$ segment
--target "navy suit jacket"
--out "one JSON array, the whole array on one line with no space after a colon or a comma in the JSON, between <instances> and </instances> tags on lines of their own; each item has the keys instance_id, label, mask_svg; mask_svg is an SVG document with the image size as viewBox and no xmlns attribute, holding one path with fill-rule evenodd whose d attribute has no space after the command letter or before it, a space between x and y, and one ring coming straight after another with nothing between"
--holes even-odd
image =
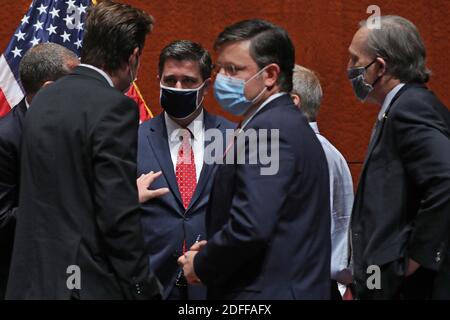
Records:
<instances>
[{"instance_id":1,"label":"navy suit jacket","mask_svg":"<svg viewBox=\"0 0 450 320\"><path fill-rule=\"evenodd\" d=\"M208 299L328 299L330 292L330 226L329 181L327 162L321 145L306 119L294 105L290 96L286 94L271 101L252 119L244 129L245 134L251 129L279 129L279 171L273 175L261 175L260 169L267 166L249 163L248 159L244 164L219 164L215 178L206 217L208 243L196 256L194 260L195 271L202 282L208 286ZM249 144L237 139L234 149L234 155L242 152L249 153ZM264 147L263 139L258 141L259 148ZM269 147L273 137L268 132L269 140Z\"/></svg>"},{"instance_id":2,"label":"navy suit jacket","mask_svg":"<svg viewBox=\"0 0 450 320\"><path fill-rule=\"evenodd\" d=\"M1 248L0 253L0 299L3 298L6 289L6 285L11 257L14 236L15 216L18 204L19 191L20 165L20 149L22 134L22 125L27 110L25 100L25 98L4 117L0 119L0 244Z\"/></svg>"},{"instance_id":3,"label":"navy suit jacket","mask_svg":"<svg viewBox=\"0 0 450 320\"><path fill-rule=\"evenodd\" d=\"M138 148L138 175L152 171L156 172L162 171L163 175L151 185L151 189L168 187L171 192L163 197L149 201L143 205L142 222L145 240L150 252L151 267L164 287L163 299L168 297L175 284L176 278L180 269L177 264L177 259L182 253L182 246L185 233L187 248L194 244L197 236L201 235L202 240L206 239L205 224L205 214L216 166L204 163L197 186L187 211L183 206L177 183L169 148L164 112L156 117L142 124L139 129ZM215 128L221 131L225 138L226 129L234 129L236 125L223 118L204 112L204 125L206 130ZM201 286L194 286L188 285L189 299L206 299L206 289Z\"/></svg>"}]
</instances>

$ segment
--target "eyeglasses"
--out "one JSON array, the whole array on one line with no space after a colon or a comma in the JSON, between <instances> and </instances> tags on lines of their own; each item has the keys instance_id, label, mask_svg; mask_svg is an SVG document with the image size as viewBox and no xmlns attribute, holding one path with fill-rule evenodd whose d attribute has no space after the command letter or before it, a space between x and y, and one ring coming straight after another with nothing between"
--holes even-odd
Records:
<instances>
[{"instance_id":1,"label":"eyeglasses","mask_svg":"<svg viewBox=\"0 0 450 320\"><path fill-rule=\"evenodd\" d=\"M222 69L226 75L231 76L229 75L234 75L241 71L246 69L246 67L239 67L233 64L227 64L223 65L219 64L215 64L214 66L213 64L213 74L215 75L219 74Z\"/></svg>"}]
</instances>

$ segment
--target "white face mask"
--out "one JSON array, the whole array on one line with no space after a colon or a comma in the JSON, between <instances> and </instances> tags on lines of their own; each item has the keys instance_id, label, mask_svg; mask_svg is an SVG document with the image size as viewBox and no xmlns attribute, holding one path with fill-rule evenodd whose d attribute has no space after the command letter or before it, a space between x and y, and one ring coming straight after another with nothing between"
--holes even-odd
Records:
<instances>
[{"instance_id":1,"label":"white face mask","mask_svg":"<svg viewBox=\"0 0 450 320\"><path fill-rule=\"evenodd\" d=\"M130 64L129 65L130 73L130 77L131 81L129 85L126 89L125 89L121 91L125 94L129 91L133 84L137 79L136 75L133 74L133 71ZM139 58L137 58L136 69L137 70L139 63Z\"/></svg>"}]
</instances>

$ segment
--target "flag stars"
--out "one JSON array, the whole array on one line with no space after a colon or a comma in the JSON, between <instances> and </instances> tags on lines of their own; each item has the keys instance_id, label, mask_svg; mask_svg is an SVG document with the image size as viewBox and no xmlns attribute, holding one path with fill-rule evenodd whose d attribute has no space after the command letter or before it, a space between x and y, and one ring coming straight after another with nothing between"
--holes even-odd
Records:
<instances>
[{"instance_id":1,"label":"flag stars","mask_svg":"<svg viewBox=\"0 0 450 320\"><path fill-rule=\"evenodd\" d=\"M81 46L82 48L82 40L81 39L77 39L79 40L74 43L77 47L78 50Z\"/></svg>"},{"instance_id":2,"label":"flag stars","mask_svg":"<svg viewBox=\"0 0 450 320\"><path fill-rule=\"evenodd\" d=\"M25 40L24 35L25 37L26 33L22 33L19 29L19 32L15 34L15 37L17 37L17 41L24 40Z\"/></svg>"},{"instance_id":3,"label":"flag stars","mask_svg":"<svg viewBox=\"0 0 450 320\"><path fill-rule=\"evenodd\" d=\"M27 24L29 24L29 19L30 17L25 15L22 19L22 21L21 19L22 25Z\"/></svg>"},{"instance_id":4,"label":"flag stars","mask_svg":"<svg viewBox=\"0 0 450 320\"><path fill-rule=\"evenodd\" d=\"M70 42L70 34L66 33L66 32L65 30L63 35L60 35L63 39L64 44L67 40L68 41Z\"/></svg>"},{"instance_id":5,"label":"flag stars","mask_svg":"<svg viewBox=\"0 0 450 320\"><path fill-rule=\"evenodd\" d=\"M73 24L72 19L73 21L74 17L69 17L71 16L67 15L66 18L62 19L66 22L66 26L69 28L73 28Z\"/></svg>"},{"instance_id":6,"label":"flag stars","mask_svg":"<svg viewBox=\"0 0 450 320\"><path fill-rule=\"evenodd\" d=\"M21 55L22 49L18 49L16 46L15 49L11 51L14 55L14 58L18 57L17 56L21 57Z\"/></svg>"},{"instance_id":7,"label":"flag stars","mask_svg":"<svg viewBox=\"0 0 450 320\"><path fill-rule=\"evenodd\" d=\"M83 4L80 4L80 6L78 8L79 13L82 14L82 13L86 13L87 6L83 6Z\"/></svg>"},{"instance_id":8,"label":"flag stars","mask_svg":"<svg viewBox=\"0 0 450 320\"><path fill-rule=\"evenodd\" d=\"M56 33L57 26L53 26L52 24L48 27L50 28L45 29L49 32L49 36L53 35L51 34L56 34L57 32Z\"/></svg>"},{"instance_id":9,"label":"flag stars","mask_svg":"<svg viewBox=\"0 0 450 320\"><path fill-rule=\"evenodd\" d=\"M68 0L70 1L66 1L66 5L67 4L69 9L72 7L76 8L75 7L75 0Z\"/></svg>"},{"instance_id":10,"label":"flag stars","mask_svg":"<svg viewBox=\"0 0 450 320\"><path fill-rule=\"evenodd\" d=\"M54 9L50 12L50 14L52 17L52 19L55 19L55 17L60 17L59 14L60 10L57 10L56 8L52 8Z\"/></svg>"},{"instance_id":11,"label":"flag stars","mask_svg":"<svg viewBox=\"0 0 450 320\"><path fill-rule=\"evenodd\" d=\"M36 9L39 11L40 15L41 15L46 12L46 11L48 7L43 5L42 3L41 6L38 8Z\"/></svg>"},{"instance_id":12,"label":"flag stars","mask_svg":"<svg viewBox=\"0 0 450 320\"><path fill-rule=\"evenodd\" d=\"M76 27L76 29L80 31L84 30L83 25L85 24L83 23L79 23Z\"/></svg>"},{"instance_id":13,"label":"flag stars","mask_svg":"<svg viewBox=\"0 0 450 320\"><path fill-rule=\"evenodd\" d=\"M37 45L38 43L39 45L40 40L41 39L39 39L35 37L34 36L33 40L30 41L30 43L31 43L33 47Z\"/></svg>"},{"instance_id":14,"label":"flag stars","mask_svg":"<svg viewBox=\"0 0 450 320\"><path fill-rule=\"evenodd\" d=\"M43 28L43 22L37 21L36 24L32 25L35 27L36 31L44 29Z\"/></svg>"}]
</instances>

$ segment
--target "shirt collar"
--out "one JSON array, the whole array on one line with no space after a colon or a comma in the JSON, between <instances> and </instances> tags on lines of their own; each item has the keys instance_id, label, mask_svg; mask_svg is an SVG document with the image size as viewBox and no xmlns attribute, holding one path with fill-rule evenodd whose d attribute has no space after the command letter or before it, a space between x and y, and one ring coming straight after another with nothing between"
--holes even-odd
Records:
<instances>
[{"instance_id":1,"label":"shirt collar","mask_svg":"<svg viewBox=\"0 0 450 320\"><path fill-rule=\"evenodd\" d=\"M29 109L30 105L28 102L26 96L25 99L25 103L27 110Z\"/></svg>"},{"instance_id":2,"label":"shirt collar","mask_svg":"<svg viewBox=\"0 0 450 320\"><path fill-rule=\"evenodd\" d=\"M198 116L187 126L187 128L190 132L195 140L200 139L202 131L203 131L204 119L204 113L203 108L202 110ZM175 130L182 129L182 127L178 125L175 121L170 118L166 112L164 112L165 121L168 135L169 139L170 138ZM180 136L181 136L181 133L176 134Z\"/></svg>"},{"instance_id":3,"label":"shirt collar","mask_svg":"<svg viewBox=\"0 0 450 320\"><path fill-rule=\"evenodd\" d=\"M284 96L282 95L288 94L285 92L280 92L270 96L270 97L265 100L253 114L250 118L249 118L242 124L241 129L243 129L255 116L258 113L268 104L272 101L279 97Z\"/></svg>"},{"instance_id":4,"label":"shirt collar","mask_svg":"<svg viewBox=\"0 0 450 320\"><path fill-rule=\"evenodd\" d=\"M401 83L397 85L386 95L383 104L380 111L378 115L378 120L382 120L383 117L390 105L392 101L395 96L401 89L405 84L406 83Z\"/></svg>"},{"instance_id":5,"label":"shirt collar","mask_svg":"<svg viewBox=\"0 0 450 320\"><path fill-rule=\"evenodd\" d=\"M104 71L99 68L96 67L88 64L80 64L80 66L88 68L96 71L102 75L107 81L110 85L112 87L114 87L114 85L110 76Z\"/></svg>"},{"instance_id":6,"label":"shirt collar","mask_svg":"<svg viewBox=\"0 0 450 320\"><path fill-rule=\"evenodd\" d=\"M321 133L319 131L317 122L309 122L310 127L311 127L316 134L317 134Z\"/></svg>"}]
</instances>

